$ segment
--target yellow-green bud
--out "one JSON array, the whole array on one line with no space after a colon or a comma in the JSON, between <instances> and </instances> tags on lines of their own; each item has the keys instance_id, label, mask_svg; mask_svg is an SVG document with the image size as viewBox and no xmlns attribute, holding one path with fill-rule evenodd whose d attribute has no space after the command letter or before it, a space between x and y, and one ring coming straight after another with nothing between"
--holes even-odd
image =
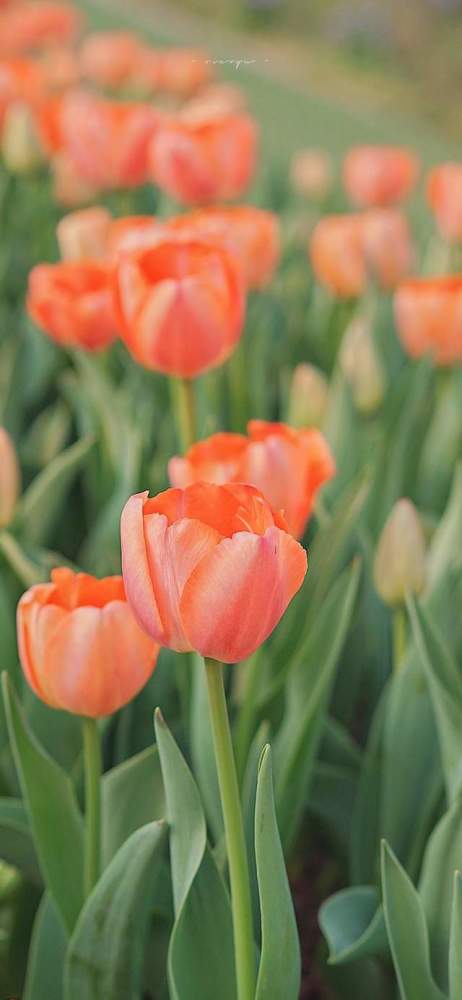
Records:
<instances>
[{"instance_id":1,"label":"yellow-green bud","mask_svg":"<svg viewBox=\"0 0 462 1000\"><path fill-rule=\"evenodd\" d=\"M292 187L297 194L314 201L322 201L331 190L333 182L333 173L332 160L327 150L317 149L306 149L298 152L293 156L290 167L290 179Z\"/></svg>"},{"instance_id":2,"label":"yellow-green bud","mask_svg":"<svg viewBox=\"0 0 462 1000\"><path fill-rule=\"evenodd\" d=\"M4 527L9 524L12 519L20 489L20 471L15 449L14 445L9 435L5 429L0 426L0 527Z\"/></svg>"},{"instance_id":3,"label":"yellow-green bud","mask_svg":"<svg viewBox=\"0 0 462 1000\"><path fill-rule=\"evenodd\" d=\"M411 500L402 498L395 504L383 528L377 548L374 563L374 580L377 591L384 602L391 607L402 605L407 594L419 594L423 590L426 580L426 545L422 523L417 510Z\"/></svg>"},{"instance_id":4,"label":"yellow-green bud","mask_svg":"<svg viewBox=\"0 0 462 1000\"><path fill-rule=\"evenodd\" d=\"M290 387L289 402L289 414L288 421L292 427L318 427L322 426L326 411L328 399L329 387L327 379L321 370L310 364L301 363L294 370Z\"/></svg>"},{"instance_id":5,"label":"yellow-green bud","mask_svg":"<svg viewBox=\"0 0 462 1000\"><path fill-rule=\"evenodd\" d=\"M350 385L355 406L361 413L368 414L374 412L382 403L386 388L384 370L376 351L366 317L358 316L350 324L345 332L339 355L340 364L345 377Z\"/></svg>"},{"instance_id":6,"label":"yellow-green bud","mask_svg":"<svg viewBox=\"0 0 462 1000\"><path fill-rule=\"evenodd\" d=\"M3 122L1 144L1 154L6 168L11 174L26 175L34 172L44 160L44 155L39 140L30 108L22 102L13 102L7 109Z\"/></svg>"}]
</instances>

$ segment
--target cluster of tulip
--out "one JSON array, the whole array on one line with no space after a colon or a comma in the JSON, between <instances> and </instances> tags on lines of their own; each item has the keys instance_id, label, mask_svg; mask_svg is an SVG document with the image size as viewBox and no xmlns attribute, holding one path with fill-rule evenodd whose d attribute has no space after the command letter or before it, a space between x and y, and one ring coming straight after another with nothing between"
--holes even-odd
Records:
<instances>
[{"instance_id":1,"label":"cluster of tulip","mask_svg":"<svg viewBox=\"0 0 462 1000\"><path fill-rule=\"evenodd\" d=\"M457 870L462 850L461 764L462 684L456 664L462 633L451 602L462 581L459 541L462 524L461 433L462 281L456 265L462 236L462 164L440 164L428 174L427 196L438 230L421 264L404 203L418 183L419 161L409 150L382 146L352 148L343 162L343 188L354 211L328 212L334 170L326 152L303 150L293 159L285 214L240 202L257 169L258 130L240 89L212 82L212 64L201 51L155 48L128 31L82 34L82 16L70 5L39 0L12 0L0 6L0 123L4 200L38 198L30 174L44 184L46 225L60 260L33 259L16 329L1 335L0 426L0 618L5 636L4 710L0 722L0 921L5 915L5 969L0 990L32 1000L122 1000L122 996L211 1000L295 1000L308 995L314 964L339 997L387 1000L400 988L403 1000L461 1000L462 884ZM310 884L330 952L330 968L316 943L304 941L304 912L298 907L301 948L286 865L295 891L321 831L321 870ZM17 294L0 267L1 308ZM173 724L175 739L158 711L151 745L152 711L158 704ZM5 231L14 246L14 213L8 208ZM26 175L16 192L9 182L14 174ZM17 603L17 641L10 623Z\"/></svg>"}]
</instances>

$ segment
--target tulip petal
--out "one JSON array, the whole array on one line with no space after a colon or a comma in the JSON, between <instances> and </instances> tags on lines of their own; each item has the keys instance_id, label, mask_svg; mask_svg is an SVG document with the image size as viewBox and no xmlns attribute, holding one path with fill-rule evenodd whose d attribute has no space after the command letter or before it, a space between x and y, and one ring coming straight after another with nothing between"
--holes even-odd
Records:
<instances>
[{"instance_id":1,"label":"tulip petal","mask_svg":"<svg viewBox=\"0 0 462 1000\"><path fill-rule=\"evenodd\" d=\"M184 630L192 647L205 656L228 662L239 662L253 653L277 625L288 604L302 584L306 572L307 558L304 549L286 532L272 526L261 536L240 532L222 541L198 563L185 585L180 605Z\"/></svg>"},{"instance_id":2,"label":"tulip petal","mask_svg":"<svg viewBox=\"0 0 462 1000\"><path fill-rule=\"evenodd\" d=\"M121 535L122 559L124 582L127 598L140 625L147 633L158 641L162 642L164 637L164 630L151 579L145 539L143 509L148 492L132 495L123 509L121 520Z\"/></svg>"}]
</instances>

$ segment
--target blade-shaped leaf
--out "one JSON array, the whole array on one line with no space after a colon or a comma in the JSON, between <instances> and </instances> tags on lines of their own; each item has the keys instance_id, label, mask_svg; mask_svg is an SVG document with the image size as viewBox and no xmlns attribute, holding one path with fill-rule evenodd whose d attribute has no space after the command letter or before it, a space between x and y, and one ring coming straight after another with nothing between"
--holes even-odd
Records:
<instances>
[{"instance_id":1,"label":"blade-shaped leaf","mask_svg":"<svg viewBox=\"0 0 462 1000\"><path fill-rule=\"evenodd\" d=\"M191 754L194 772L201 794L206 814L216 842L223 835L223 822L217 774L214 755L213 741L208 708L207 689L203 661L199 656L195 655L192 660L192 670L191 723L190 727L191 741Z\"/></svg>"},{"instance_id":2,"label":"blade-shaped leaf","mask_svg":"<svg viewBox=\"0 0 462 1000\"><path fill-rule=\"evenodd\" d=\"M63 977L64 965L67 943L67 937L64 927L57 911L49 895L44 893L36 915L30 944L23 1000L37 1000L41 997L51 1000L62 1000L63 994Z\"/></svg>"},{"instance_id":3,"label":"blade-shaped leaf","mask_svg":"<svg viewBox=\"0 0 462 1000\"><path fill-rule=\"evenodd\" d=\"M453 896L451 922L450 944L449 953L449 974L450 1000L457 1000L462 994L462 877L460 871L455 872L453 886Z\"/></svg>"},{"instance_id":4,"label":"blade-shaped leaf","mask_svg":"<svg viewBox=\"0 0 462 1000\"><path fill-rule=\"evenodd\" d=\"M13 753L24 797L28 811L36 848L44 880L68 930L72 930L80 910L83 898L83 824L70 780L57 764L41 749L29 729L18 701L10 685L7 676L3 675L4 701Z\"/></svg>"},{"instance_id":5,"label":"blade-shaped leaf","mask_svg":"<svg viewBox=\"0 0 462 1000\"><path fill-rule=\"evenodd\" d=\"M462 786L462 757L460 743L460 735L462 731L462 678L449 650L431 618L429 613L410 596L408 604L416 644L428 683L436 718L447 793L449 801L454 801Z\"/></svg>"},{"instance_id":6,"label":"blade-shaped leaf","mask_svg":"<svg viewBox=\"0 0 462 1000\"><path fill-rule=\"evenodd\" d=\"M50 464L39 473L22 496L18 504L15 522L18 531L31 543L38 545L45 543L67 493L70 488L77 473L94 445L94 438L86 437L72 445L55 458Z\"/></svg>"},{"instance_id":7,"label":"blade-shaped leaf","mask_svg":"<svg viewBox=\"0 0 462 1000\"><path fill-rule=\"evenodd\" d=\"M386 926L402 1000L444 1000L444 995L436 985L431 975L428 932L423 909L418 893L386 841L382 845L382 878L383 900Z\"/></svg>"},{"instance_id":8,"label":"blade-shaped leaf","mask_svg":"<svg viewBox=\"0 0 462 1000\"><path fill-rule=\"evenodd\" d=\"M168 969L171 1000L217 1000L236 1000L232 920L228 894L206 842L206 825L198 790L190 771L158 710L155 719L156 733L164 781L170 836L170 846L173 892L176 918L170 941Z\"/></svg>"},{"instance_id":9,"label":"blade-shaped leaf","mask_svg":"<svg viewBox=\"0 0 462 1000\"><path fill-rule=\"evenodd\" d=\"M307 644L296 657L287 681L287 704L275 745L276 799L281 835L285 850L293 843L304 811L316 752L322 732L328 700L335 669L351 618L359 583L359 565L355 564L352 569L344 572L329 595L313 627Z\"/></svg>"},{"instance_id":10,"label":"blade-shaped leaf","mask_svg":"<svg viewBox=\"0 0 462 1000\"><path fill-rule=\"evenodd\" d=\"M123 997L138 997L143 984L144 964L144 945L165 846L166 826L165 822L153 822L141 828L131 835L107 867L84 906L69 944L65 967L65 1000L118 1000Z\"/></svg>"},{"instance_id":11,"label":"blade-shaped leaf","mask_svg":"<svg viewBox=\"0 0 462 1000\"><path fill-rule=\"evenodd\" d=\"M19 799L5 797L0 799L0 858L21 871L36 885L41 886L42 881L27 813L23 802Z\"/></svg>"},{"instance_id":12,"label":"blade-shaped leaf","mask_svg":"<svg viewBox=\"0 0 462 1000\"><path fill-rule=\"evenodd\" d=\"M131 834L149 822L163 818L165 814L165 803L158 751L156 747L150 747L104 774L102 781L103 847L103 858L108 863Z\"/></svg>"},{"instance_id":13,"label":"blade-shaped leaf","mask_svg":"<svg viewBox=\"0 0 462 1000\"><path fill-rule=\"evenodd\" d=\"M357 886L337 892L322 904L319 913L319 923L329 946L329 964L340 965L363 957L379 955L388 952L388 943L383 913L377 888L371 886Z\"/></svg>"},{"instance_id":14,"label":"blade-shaped leaf","mask_svg":"<svg viewBox=\"0 0 462 1000\"><path fill-rule=\"evenodd\" d=\"M448 986L448 956L450 933L451 907L454 873L462 861L462 802L459 798L439 821L429 839L424 857L419 887L419 892L428 925L430 940L430 950L434 975L441 988L446 990Z\"/></svg>"},{"instance_id":15,"label":"blade-shaped leaf","mask_svg":"<svg viewBox=\"0 0 462 1000\"><path fill-rule=\"evenodd\" d=\"M277 823L274 803L270 746L267 745L263 752L259 768L255 812L255 852L261 916L261 952L255 1000L274 1000L277 996L289 1000L296 1000L299 996L301 976L301 964L299 940L293 905Z\"/></svg>"}]
</instances>

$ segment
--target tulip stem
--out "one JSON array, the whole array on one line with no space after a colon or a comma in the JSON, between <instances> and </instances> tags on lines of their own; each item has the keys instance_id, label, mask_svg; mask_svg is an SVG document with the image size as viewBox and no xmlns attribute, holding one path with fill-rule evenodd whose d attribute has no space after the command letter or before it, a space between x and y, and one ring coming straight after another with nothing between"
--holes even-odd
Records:
<instances>
[{"instance_id":1,"label":"tulip stem","mask_svg":"<svg viewBox=\"0 0 462 1000\"><path fill-rule=\"evenodd\" d=\"M244 352L244 345L242 340L236 347L233 354L229 360L227 368L230 394L230 405L231 427L234 433L245 433L247 421L247 379L246 360Z\"/></svg>"},{"instance_id":2,"label":"tulip stem","mask_svg":"<svg viewBox=\"0 0 462 1000\"><path fill-rule=\"evenodd\" d=\"M173 401L176 419L180 447L183 454L194 444L197 439L197 430L196 405L194 383L193 379L180 378L171 380Z\"/></svg>"},{"instance_id":3,"label":"tulip stem","mask_svg":"<svg viewBox=\"0 0 462 1000\"><path fill-rule=\"evenodd\" d=\"M400 668L406 651L407 639L407 625L405 608L401 605L396 607L393 613L393 669L396 673Z\"/></svg>"},{"instance_id":4,"label":"tulip stem","mask_svg":"<svg viewBox=\"0 0 462 1000\"><path fill-rule=\"evenodd\" d=\"M85 899L89 896L99 878L100 870L101 840L101 780L102 766L100 738L96 719L84 717L82 721L83 729L83 742L85 781L85 840L84 863L84 891Z\"/></svg>"},{"instance_id":5,"label":"tulip stem","mask_svg":"<svg viewBox=\"0 0 462 1000\"><path fill-rule=\"evenodd\" d=\"M225 694L222 663L206 658L205 663L210 714L225 830L230 881L238 1000L254 1000L256 979L255 953L248 863L238 783Z\"/></svg>"}]
</instances>

